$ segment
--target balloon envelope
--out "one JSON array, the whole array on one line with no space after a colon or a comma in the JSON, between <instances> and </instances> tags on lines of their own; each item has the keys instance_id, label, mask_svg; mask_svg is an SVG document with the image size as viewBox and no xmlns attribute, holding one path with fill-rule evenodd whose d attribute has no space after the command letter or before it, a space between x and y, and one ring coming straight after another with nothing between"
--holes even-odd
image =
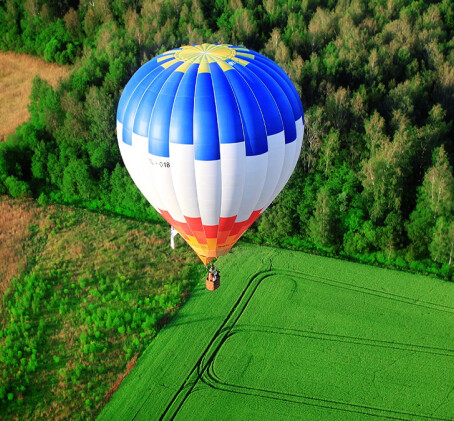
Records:
<instances>
[{"instance_id":1,"label":"balloon envelope","mask_svg":"<svg viewBox=\"0 0 454 421\"><path fill-rule=\"evenodd\" d=\"M136 72L125 87L120 99L117 112L117 135L122 158L134 182L152 205L182 236L205 263L227 253L245 231L269 205L286 184L296 164L302 144L304 127L304 115L299 95L285 72L274 62L260 54L240 46L202 44L182 47L161 54L145 64Z\"/></svg>"}]
</instances>

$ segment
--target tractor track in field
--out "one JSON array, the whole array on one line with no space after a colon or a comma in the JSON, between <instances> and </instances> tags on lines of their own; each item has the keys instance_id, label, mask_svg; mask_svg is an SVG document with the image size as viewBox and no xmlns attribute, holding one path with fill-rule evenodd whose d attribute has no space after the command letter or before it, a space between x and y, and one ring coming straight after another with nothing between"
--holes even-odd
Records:
<instances>
[{"instance_id":1,"label":"tractor track in field","mask_svg":"<svg viewBox=\"0 0 454 421\"><path fill-rule=\"evenodd\" d=\"M271 277L279 275L287 275L293 282L296 291L298 281L308 281L356 292L431 310L454 314L454 307L447 306L388 292L360 286L349 283L307 273L289 270L272 269L271 265L269 270L260 271L249 277L244 289L195 365L167 406L159 419L164 420L171 420L175 418L188 397L203 384L212 388L238 394L258 396L264 398L285 401L290 403L308 405L340 411L390 419L411 420L415 419L448 420L447 418L438 418L431 415L414 413L328 399L240 385L234 385L224 381L215 373L214 362L220 350L228 338L242 331L255 331L267 334L274 334L296 336L303 338L337 342L431 354L447 357L454 357L454 349L428 346L333 334L329 333L255 325L236 325L262 281ZM140 407L133 418L134 420L141 410ZM142 405L150 398L149 395Z\"/></svg>"},{"instance_id":2,"label":"tractor track in field","mask_svg":"<svg viewBox=\"0 0 454 421\"><path fill-rule=\"evenodd\" d=\"M429 415L396 410L392 410L379 407L327 399L317 397L272 390L263 388L258 388L240 385L234 385L224 382L216 375L212 364L205 370L200 381L214 389L236 394L254 396L262 398L277 400L299 405L306 405L323 408L350 413L366 415L381 418L412 421L416 419L424 419L442 421L452 421L452 419L437 417ZM192 392L198 391L195 386ZM171 419L174 419L175 414Z\"/></svg>"},{"instance_id":3,"label":"tractor track in field","mask_svg":"<svg viewBox=\"0 0 454 421\"><path fill-rule=\"evenodd\" d=\"M371 288L358 286L353 284L324 277L308 274L301 272L289 272L295 274L299 273L299 276L307 280L322 284L330 285L331 286L365 294L380 297L389 300L403 303L419 307L422 307L438 311L454 314L454 307L435 303L419 299L410 298L405 296L384 291L379 291L375 289Z\"/></svg>"},{"instance_id":4,"label":"tractor track in field","mask_svg":"<svg viewBox=\"0 0 454 421\"><path fill-rule=\"evenodd\" d=\"M405 420L425 419L436 420L451 420L449 419L430 415L383 408L376 406L360 404L306 395L230 383L224 380L217 374L215 365L216 357L222 346L221 345L211 359L206 368L200 375L200 381L212 388L233 393L285 401L290 403L307 405L383 418ZM294 329L280 329L270 326L248 325L241 324L241 328L235 327L227 333L223 343L236 334L244 332L261 332L267 334L275 334L285 336L294 336L309 339L315 339L362 345L415 352L454 357L454 350L410 344L392 342L339 335L328 334L320 332L306 331Z\"/></svg>"},{"instance_id":5,"label":"tractor track in field","mask_svg":"<svg viewBox=\"0 0 454 421\"><path fill-rule=\"evenodd\" d=\"M409 351L449 357L454 357L454 349L445 348L422 345L404 343L359 337L340 335L322 332L304 330L281 328L271 326L259 325L252 325L242 324L241 327L234 327L228 334L226 339L238 333L245 332L257 332L269 334L275 334L285 336L293 336L310 339L324 340L333 342L348 343L374 347L380 347L390 349Z\"/></svg>"}]
</instances>

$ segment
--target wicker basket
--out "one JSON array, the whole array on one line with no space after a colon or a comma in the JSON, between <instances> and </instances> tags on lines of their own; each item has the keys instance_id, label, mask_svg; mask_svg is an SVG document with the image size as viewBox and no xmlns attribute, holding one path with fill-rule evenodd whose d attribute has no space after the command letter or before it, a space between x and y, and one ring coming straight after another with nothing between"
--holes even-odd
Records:
<instances>
[{"instance_id":1,"label":"wicker basket","mask_svg":"<svg viewBox=\"0 0 454 421\"><path fill-rule=\"evenodd\" d=\"M214 280L212 281L211 282L208 277L206 280L206 287L209 291L213 291L219 288L220 284L220 277L218 276L219 277L214 277Z\"/></svg>"}]
</instances>

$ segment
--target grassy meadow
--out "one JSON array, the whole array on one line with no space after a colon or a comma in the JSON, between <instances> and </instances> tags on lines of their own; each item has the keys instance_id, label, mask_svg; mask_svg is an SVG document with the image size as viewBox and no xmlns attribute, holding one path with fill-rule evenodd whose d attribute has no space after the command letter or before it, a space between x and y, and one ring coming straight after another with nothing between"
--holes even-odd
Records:
<instances>
[{"instance_id":1,"label":"grassy meadow","mask_svg":"<svg viewBox=\"0 0 454 421\"><path fill-rule=\"evenodd\" d=\"M12 263L1 267L2 287L0 310L0 375L0 415L13 419L93 419L134 364L137 358L152 340L163 323L167 321L186 298L194 282L202 278L202 267L187 245L177 239L178 248L174 251L169 248L167 227L60 206L37 207L33 202L19 202L1 196L0 200L2 236L7 240L0 242L0 255Z\"/></svg>"},{"instance_id":2,"label":"grassy meadow","mask_svg":"<svg viewBox=\"0 0 454 421\"><path fill-rule=\"evenodd\" d=\"M201 284L197 286L189 301L155 339L103 411L99 420L199 419L236 420L314 419L335 420L397 419L410 420L448 420L454 418L454 374L452 367L454 360L454 285L437 279L301 253L255 246L241 246L219 261L222 276L220 289L210 294L205 293Z\"/></svg>"},{"instance_id":3,"label":"grassy meadow","mask_svg":"<svg viewBox=\"0 0 454 421\"><path fill-rule=\"evenodd\" d=\"M16 127L25 122L29 119L28 105L31 91L33 78L37 75L48 82L55 88L60 80L68 77L70 71L69 67L46 62L43 59L24 54L0 51L0 114L2 117L2 123L0 126L0 141L15 131Z\"/></svg>"}]
</instances>

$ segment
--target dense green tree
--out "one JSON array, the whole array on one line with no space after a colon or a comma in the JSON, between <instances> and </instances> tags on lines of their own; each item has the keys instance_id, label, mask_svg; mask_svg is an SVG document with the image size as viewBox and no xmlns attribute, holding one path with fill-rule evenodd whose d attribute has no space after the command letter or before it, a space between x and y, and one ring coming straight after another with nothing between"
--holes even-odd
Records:
<instances>
[{"instance_id":1,"label":"dense green tree","mask_svg":"<svg viewBox=\"0 0 454 421\"><path fill-rule=\"evenodd\" d=\"M383 251L384 251L388 260L393 257L397 250L402 247L402 230L403 232L402 223L402 218L401 214L397 211L391 211L386 217L382 226L378 227L376 230L376 240L378 243L378 247Z\"/></svg>"},{"instance_id":2,"label":"dense green tree","mask_svg":"<svg viewBox=\"0 0 454 421\"><path fill-rule=\"evenodd\" d=\"M282 239L293 234L292 229L292 219L288 212L286 208L280 204L278 204L267 210L266 217L261 218L258 228L259 233L267 240L277 240Z\"/></svg>"},{"instance_id":3,"label":"dense green tree","mask_svg":"<svg viewBox=\"0 0 454 421\"><path fill-rule=\"evenodd\" d=\"M439 223L439 232L446 228L446 222L451 220L454 210L454 177L445 150L441 146L435 155L434 164L425 174L422 186L418 189L418 200L415 209L410 216L410 220L407 226L408 235L411 241L410 251L416 257L424 257L428 255L429 246L432 242L434 229L438 220L444 221Z\"/></svg>"},{"instance_id":4,"label":"dense green tree","mask_svg":"<svg viewBox=\"0 0 454 421\"><path fill-rule=\"evenodd\" d=\"M406 184L410 169L409 164L413 141L412 134L404 120L398 129L395 133L392 141L382 138L373 137L375 140L380 139L381 143L372 147L370 158L364 161L359 175L362 181L363 187L363 195L367 203L371 218L375 222L379 223L385 219L389 212L394 212L400 213L407 186Z\"/></svg>"},{"instance_id":5,"label":"dense green tree","mask_svg":"<svg viewBox=\"0 0 454 421\"><path fill-rule=\"evenodd\" d=\"M305 172L307 173L315 167L319 159L319 154L323 144L323 138L328 134L327 125L327 119L322 107L315 106L306 112L305 119L306 119L305 136L304 142L302 148L301 158Z\"/></svg>"},{"instance_id":6,"label":"dense green tree","mask_svg":"<svg viewBox=\"0 0 454 421\"><path fill-rule=\"evenodd\" d=\"M438 218L434 230L433 238L429 246L431 257L436 261L442 263L447 263L450 267L453 263L454 241L454 217L452 216L448 221L443 217Z\"/></svg>"},{"instance_id":7,"label":"dense green tree","mask_svg":"<svg viewBox=\"0 0 454 421\"><path fill-rule=\"evenodd\" d=\"M48 156L48 152L45 141L39 141L35 147L31 163L31 168L32 176L37 179L41 179L46 180L48 172L47 167Z\"/></svg>"},{"instance_id":8,"label":"dense green tree","mask_svg":"<svg viewBox=\"0 0 454 421\"><path fill-rule=\"evenodd\" d=\"M34 78L30 99L29 110L31 114L31 123L34 128L38 130L46 130L49 134L53 136L57 133L64 118L64 111L62 110L59 92L55 91L47 82L37 77Z\"/></svg>"},{"instance_id":9,"label":"dense green tree","mask_svg":"<svg viewBox=\"0 0 454 421\"><path fill-rule=\"evenodd\" d=\"M85 105L85 110L89 124L89 129L90 135L86 145L90 160L91 165L95 168L100 169L104 168L109 169L113 169L120 158L116 142L115 130L111 130L115 125L115 110L113 107L113 102L105 92L105 91L96 87L91 87L87 94Z\"/></svg>"},{"instance_id":10,"label":"dense green tree","mask_svg":"<svg viewBox=\"0 0 454 421\"><path fill-rule=\"evenodd\" d=\"M340 135L338 131L332 128L327 136L326 136L321 149L320 158L319 162L326 177L332 171L334 170L336 161L339 159L339 154L341 145L340 140Z\"/></svg>"},{"instance_id":11,"label":"dense green tree","mask_svg":"<svg viewBox=\"0 0 454 421\"><path fill-rule=\"evenodd\" d=\"M75 197L79 197L83 199L89 200L91 195L93 195L95 188L92 177L91 177L89 165L83 159L71 159L63 172L62 187L62 194L68 199Z\"/></svg>"},{"instance_id":12,"label":"dense green tree","mask_svg":"<svg viewBox=\"0 0 454 421\"><path fill-rule=\"evenodd\" d=\"M337 241L338 231L337 233L338 214L335 202L327 190L328 189L321 189L317 195L314 214L309 221L309 227L311 238L317 246L326 247L332 247L336 245Z\"/></svg>"},{"instance_id":13,"label":"dense green tree","mask_svg":"<svg viewBox=\"0 0 454 421\"><path fill-rule=\"evenodd\" d=\"M333 37L335 32L337 29L337 18L336 14L326 9L318 7L308 25L308 38L310 51L315 52L321 50L326 45L327 41Z\"/></svg>"}]
</instances>

